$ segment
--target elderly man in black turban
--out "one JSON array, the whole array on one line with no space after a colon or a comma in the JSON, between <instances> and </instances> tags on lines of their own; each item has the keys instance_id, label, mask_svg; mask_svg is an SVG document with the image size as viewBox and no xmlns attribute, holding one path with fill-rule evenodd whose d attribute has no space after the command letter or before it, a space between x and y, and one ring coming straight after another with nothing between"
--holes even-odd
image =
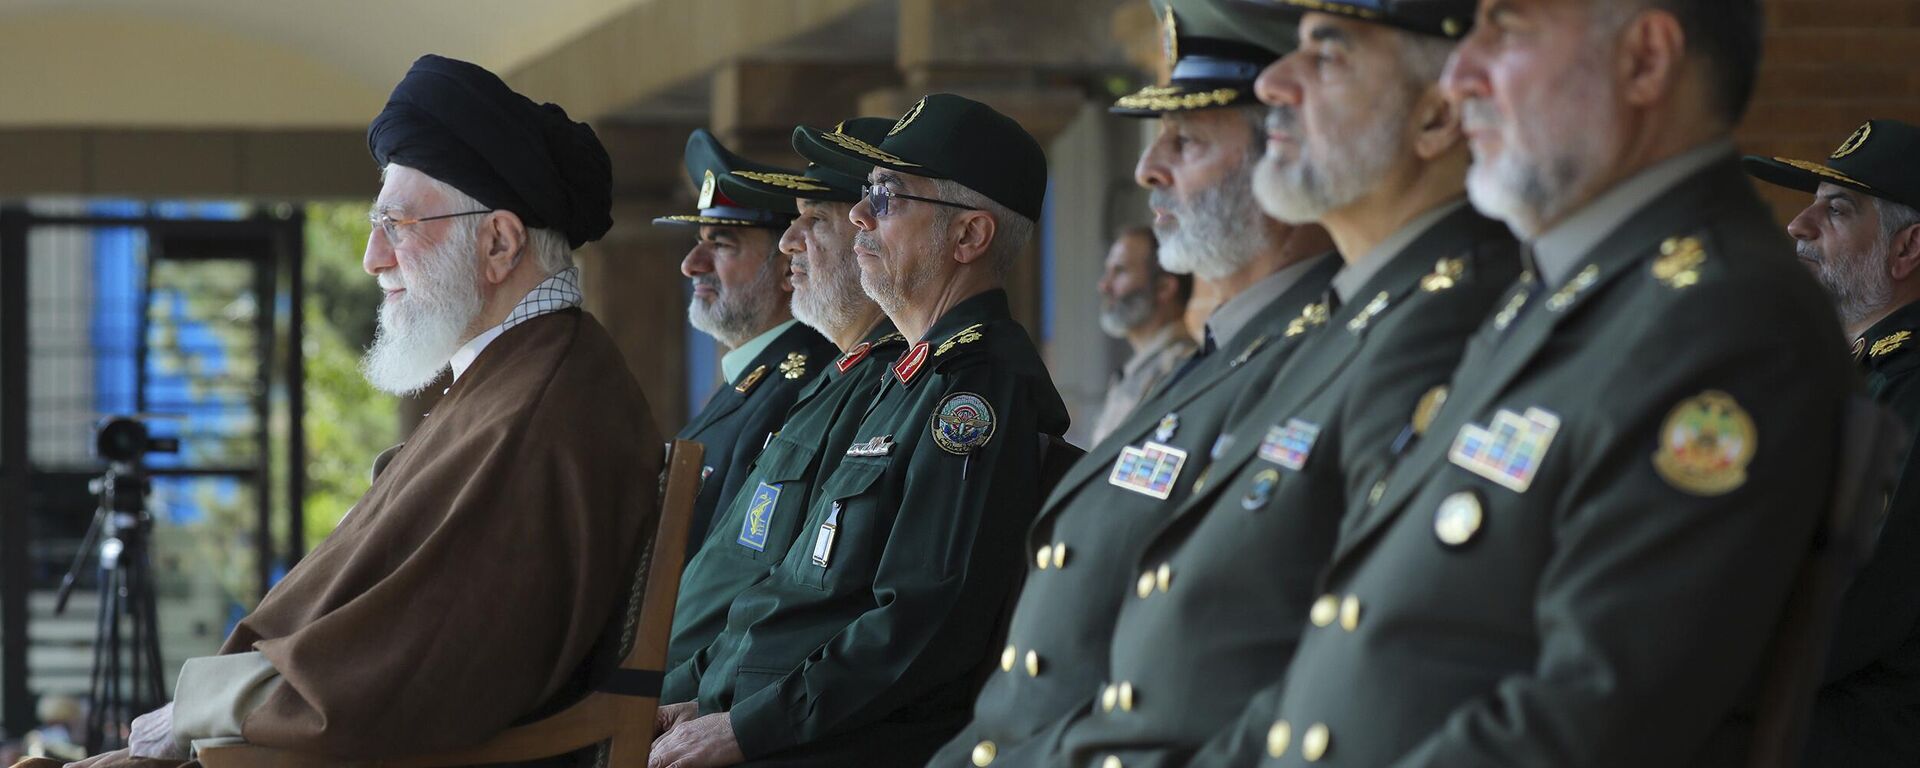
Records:
<instances>
[{"instance_id":1,"label":"elderly man in black turban","mask_svg":"<svg viewBox=\"0 0 1920 768\"><path fill-rule=\"evenodd\" d=\"M173 764L189 759L195 741L227 739L348 759L379 759L466 746L578 692L590 648L617 614L640 534L652 524L662 445L645 400L604 329L582 310L570 249L602 236L610 226L610 161L592 131L552 104L536 105L478 66L428 55L417 61L369 129L369 146L384 175L363 263L385 292L376 341L363 366L373 385L392 392L417 392L451 365L454 382L432 413L387 462L353 512L239 623L216 656L190 659L181 670L174 703L134 721L129 750L96 757L95 764Z\"/></svg>"}]
</instances>

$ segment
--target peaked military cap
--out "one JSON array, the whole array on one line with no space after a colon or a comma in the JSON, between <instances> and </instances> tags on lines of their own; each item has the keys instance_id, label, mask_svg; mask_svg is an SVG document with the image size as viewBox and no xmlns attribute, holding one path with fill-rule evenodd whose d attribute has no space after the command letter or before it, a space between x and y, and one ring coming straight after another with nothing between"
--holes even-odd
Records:
<instances>
[{"instance_id":1,"label":"peaked military cap","mask_svg":"<svg viewBox=\"0 0 1920 768\"><path fill-rule=\"evenodd\" d=\"M719 188L725 196L750 206L760 207L767 198L780 198L849 203L858 202L866 179L811 161L803 174L775 173L750 170L736 170L719 178ZM881 143L895 120L878 117L861 117L842 122L833 129L871 144Z\"/></svg>"},{"instance_id":2,"label":"peaked military cap","mask_svg":"<svg viewBox=\"0 0 1920 768\"><path fill-rule=\"evenodd\" d=\"M792 141L796 150L812 161L864 179L873 166L918 176L956 181L1028 219L1040 219L1047 182L1046 157L1038 142L1018 122L983 103L950 93L928 94L906 111L889 129L877 145L840 130L824 131L804 126L796 128Z\"/></svg>"},{"instance_id":3,"label":"peaked military cap","mask_svg":"<svg viewBox=\"0 0 1920 768\"><path fill-rule=\"evenodd\" d=\"M1109 110L1113 114L1136 117L1156 117L1164 114L1255 103L1254 84L1263 69L1297 47L1296 25L1269 14L1253 13L1232 6L1227 0L1154 0L1170 75L1167 83L1147 87L1117 100Z\"/></svg>"},{"instance_id":4,"label":"peaked military cap","mask_svg":"<svg viewBox=\"0 0 1920 768\"><path fill-rule=\"evenodd\" d=\"M1830 183L1911 207L1920 208L1920 127L1892 120L1870 120L1859 128L1831 154L1824 165L1809 161L1778 157L1747 156L1744 160L1745 170L1767 183L1813 193L1821 183Z\"/></svg>"},{"instance_id":5,"label":"peaked military cap","mask_svg":"<svg viewBox=\"0 0 1920 768\"><path fill-rule=\"evenodd\" d=\"M1239 4L1264 8L1284 18L1296 21L1308 12L1342 15L1419 34L1457 40L1463 37L1471 30L1476 12L1477 0L1234 0Z\"/></svg>"},{"instance_id":6,"label":"peaked military cap","mask_svg":"<svg viewBox=\"0 0 1920 768\"><path fill-rule=\"evenodd\" d=\"M780 196L759 196L751 203L735 200L723 192L718 184L720 178L739 171L770 175L795 176L791 171L750 161L731 153L706 129L697 129L690 135L684 154L684 163L689 178L699 191L697 214L661 216L652 221L657 226L701 226L756 227L784 229L798 213L791 197Z\"/></svg>"}]
</instances>

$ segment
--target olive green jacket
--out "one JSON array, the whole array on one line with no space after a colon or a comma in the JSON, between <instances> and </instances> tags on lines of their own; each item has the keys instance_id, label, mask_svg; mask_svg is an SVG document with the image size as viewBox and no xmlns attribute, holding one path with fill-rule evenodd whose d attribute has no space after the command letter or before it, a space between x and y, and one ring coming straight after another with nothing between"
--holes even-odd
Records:
<instances>
[{"instance_id":1,"label":"olive green jacket","mask_svg":"<svg viewBox=\"0 0 1920 768\"><path fill-rule=\"evenodd\" d=\"M734 498L717 513L705 539L683 573L675 606L663 699L674 701L692 700L691 673L676 670L714 639L725 625L727 611L734 597L780 562L800 530L800 519L806 512L811 480L819 471L837 464L840 456L828 447L848 445L859 424L859 410L843 418L850 409L863 409L906 340L884 319L860 344L831 362L819 360L820 373L814 375L766 446L753 461Z\"/></svg>"},{"instance_id":2,"label":"olive green jacket","mask_svg":"<svg viewBox=\"0 0 1920 768\"><path fill-rule=\"evenodd\" d=\"M1643 204L1580 259L1578 273L1556 288L1525 278L1470 343L1428 434L1406 451L1388 476L1347 510L1322 587L1331 616L1315 607L1271 719L1251 726L1283 765L1390 766L1685 766L1743 764L1761 660L1828 497L1840 414L1855 385L1834 313L1729 153Z\"/></svg>"}]
</instances>

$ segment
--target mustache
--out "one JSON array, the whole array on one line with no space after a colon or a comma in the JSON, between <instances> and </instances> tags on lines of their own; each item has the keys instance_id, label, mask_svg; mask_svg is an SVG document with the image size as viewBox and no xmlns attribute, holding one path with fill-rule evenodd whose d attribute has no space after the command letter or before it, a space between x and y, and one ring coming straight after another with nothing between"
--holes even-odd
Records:
<instances>
[{"instance_id":1,"label":"mustache","mask_svg":"<svg viewBox=\"0 0 1920 768\"><path fill-rule=\"evenodd\" d=\"M1813 243L1806 241L1796 241L1796 255L1802 259L1819 263L1823 262L1823 257L1818 249Z\"/></svg>"},{"instance_id":2,"label":"mustache","mask_svg":"<svg viewBox=\"0 0 1920 768\"><path fill-rule=\"evenodd\" d=\"M1298 114L1294 107L1286 105L1279 105L1270 108L1265 120L1265 129L1269 131L1276 131L1293 133L1298 123Z\"/></svg>"},{"instance_id":3,"label":"mustache","mask_svg":"<svg viewBox=\"0 0 1920 768\"><path fill-rule=\"evenodd\" d=\"M690 284L694 287L706 287L718 292L720 288L719 279L710 274L690 278Z\"/></svg>"},{"instance_id":4,"label":"mustache","mask_svg":"<svg viewBox=\"0 0 1920 768\"><path fill-rule=\"evenodd\" d=\"M384 291L404 290L406 287L404 279L397 274L398 270L394 269L379 274L376 279L379 287Z\"/></svg>"},{"instance_id":5,"label":"mustache","mask_svg":"<svg viewBox=\"0 0 1920 768\"><path fill-rule=\"evenodd\" d=\"M884 252L876 235L867 231L860 231L854 236L853 241L854 246L872 253L878 254Z\"/></svg>"}]
</instances>

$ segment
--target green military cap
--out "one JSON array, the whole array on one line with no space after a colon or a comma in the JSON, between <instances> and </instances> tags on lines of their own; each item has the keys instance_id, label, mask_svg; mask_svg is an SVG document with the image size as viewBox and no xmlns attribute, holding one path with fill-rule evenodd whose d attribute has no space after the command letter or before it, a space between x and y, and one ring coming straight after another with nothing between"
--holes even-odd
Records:
<instances>
[{"instance_id":1,"label":"green military cap","mask_svg":"<svg viewBox=\"0 0 1920 768\"><path fill-rule=\"evenodd\" d=\"M872 167L881 167L918 176L956 181L1030 220L1040 218L1047 182L1046 157L1038 142L1015 121L985 104L953 94L940 93L924 96L895 122L877 145L839 130L823 131L801 125L792 136L795 149L813 162L864 178Z\"/></svg>"},{"instance_id":2,"label":"green military cap","mask_svg":"<svg viewBox=\"0 0 1920 768\"><path fill-rule=\"evenodd\" d=\"M746 160L730 152L706 129L696 129L689 137L684 156L685 167L690 181L699 188L698 214L659 216L652 221L655 226L702 226L755 227L784 229L797 214L797 209L791 197L767 196L750 203L733 199L719 189L719 179L734 172L745 171L756 173L794 175L787 170Z\"/></svg>"},{"instance_id":3,"label":"green military cap","mask_svg":"<svg viewBox=\"0 0 1920 768\"><path fill-rule=\"evenodd\" d=\"M1748 173L1768 183L1808 192L1814 192L1821 183L1830 183L1911 207L1920 208L1920 128L1894 120L1870 120L1859 128L1831 154L1824 165L1808 161L1777 157L1747 156L1743 162Z\"/></svg>"},{"instance_id":4,"label":"green military cap","mask_svg":"<svg viewBox=\"0 0 1920 768\"><path fill-rule=\"evenodd\" d=\"M809 163L805 173L800 175L749 170L736 170L719 178L720 191L726 196L749 206L760 207L760 201L767 197L850 203L860 200L865 179L818 163ZM862 117L841 122L833 130L872 144L880 143L895 120L878 117Z\"/></svg>"},{"instance_id":5,"label":"green military cap","mask_svg":"<svg viewBox=\"0 0 1920 768\"><path fill-rule=\"evenodd\" d=\"M1234 0L1239 4L1264 8L1281 17L1297 21L1304 14L1314 12L1347 16L1420 34L1458 40L1471 30L1475 16L1477 0Z\"/></svg>"},{"instance_id":6,"label":"green military cap","mask_svg":"<svg viewBox=\"0 0 1920 768\"><path fill-rule=\"evenodd\" d=\"M1136 117L1156 117L1164 114L1255 103L1254 83L1263 69L1297 47L1296 25L1266 14L1251 13L1224 0L1154 0L1153 5L1160 19L1163 49L1171 72L1167 84L1149 86L1117 100L1110 109L1113 114Z\"/></svg>"}]
</instances>

